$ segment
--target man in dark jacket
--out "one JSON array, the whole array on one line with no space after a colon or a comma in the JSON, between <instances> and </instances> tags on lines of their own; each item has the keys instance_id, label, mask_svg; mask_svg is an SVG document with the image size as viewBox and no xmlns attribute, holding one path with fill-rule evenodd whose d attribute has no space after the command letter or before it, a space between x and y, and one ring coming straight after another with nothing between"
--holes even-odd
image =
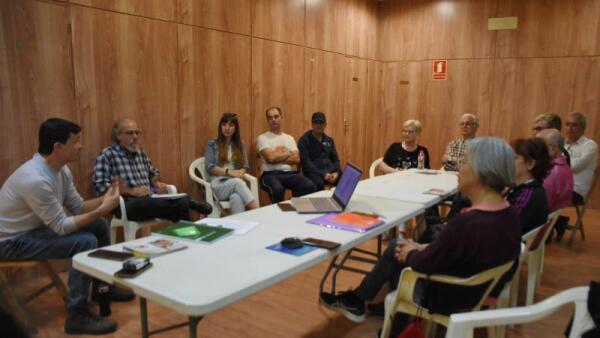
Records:
<instances>
[{"instance_id":1,"label":"man in dark jacket","mask_svg":"<svg viewBox=\"0 0 600 338\"><path fill-rule=\"evenodd\" d=\"M339 159L333 139L325 134L324 131L327 125L324 112L315 112L312 116L312 129L306 132L299 140L298 146L300 153L302 172L307 177L314 183L318 191L324 189L325 184L336 185L341 172Z\"/></svg>"}]
</instances>

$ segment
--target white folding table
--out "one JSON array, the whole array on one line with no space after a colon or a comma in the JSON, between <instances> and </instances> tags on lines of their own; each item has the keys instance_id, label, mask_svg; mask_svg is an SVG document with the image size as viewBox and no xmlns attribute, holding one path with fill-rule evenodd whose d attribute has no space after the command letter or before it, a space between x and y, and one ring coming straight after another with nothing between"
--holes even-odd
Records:
<instances>
[{"instance_id":1,"label":"white folding table","mask_svg":"<svg viewBox=\"0 0 600 338\"><path fill-rule=\"evenodd\" d=\"M196 337L197 325L202 316L282 281L297 273L347 251L399 224L424 212L423 205L355 194L347 209L351 210L376 213L385 217L385 224L363 233L332 229L307 223L308 219L316 217L320 214L298 214L294 212L282 212L276 204L230 216L230 219L256 221L260 224L247 234L229 236L212 244L191 243L187 249L154 258L152 268L133 279L114 278L114 273L120 269L122 263L89 257L86 252L73 256L73 267L103 281L122 285L133 290L140 298L140 311L143 337L177 327L189 325L189 337ZM333 251L318 248L299 257L266 249L270 245L277 243L282 239L290 236L313 237L341 243L340 247ZM189 316L189 322L149 332L148 328L146 299L151 300ZM106 247L110 250L121 250L123 243ZM147 237L133 242L148 242ZM316 195L328 194L332 192L322 192Z\"/></svg>"},{"instance_id":2,"label":"white folding table","mask_svg":"<svg viewBox=\"0 0 600 338\"><path fill-rule=\"evenodd\" d=\"M457 192L457 173L441 171L409 169L385 175L382 175L359 182L359 183L354 193L363 195L423 204L426 208L431 207L437 204L444 198ZM425 193L432 189L439 189L447 192L441 196Z\"/></svg>"}]
</instances>

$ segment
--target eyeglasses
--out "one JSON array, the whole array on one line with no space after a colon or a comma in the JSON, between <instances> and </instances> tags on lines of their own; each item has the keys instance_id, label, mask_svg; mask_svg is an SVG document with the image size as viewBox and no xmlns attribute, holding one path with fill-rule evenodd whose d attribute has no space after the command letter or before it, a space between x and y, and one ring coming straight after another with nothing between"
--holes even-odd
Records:
<instances>
[{"instance_id":1,"label":"eyeglasses","mask_svg":"<svg viewBox=\"0 0 600 338\"><path fill-rule=\"evenodd\" d=\"M537 127L533 127L532 130L532 131L537 132L542 131L540 130L544 130L544 128L539 126L535 126Z\"/></svg>"},{"instance_id":2,"label":"eyeglasses","mask_svg":"<svg viewBox=\"0 0 600 338\"><path fill-rule=\"evenodd\" d=\"M459 126L463 127L461 126L475 126L476 124L472 122L460 122L459 125Z\"/></svg>"},{"instance_id":3,"label":"eyeglasses","mask_svg":"<svg viewBox=\"0 0 600 338\"><path fill-rule=\"evenodd\" d=\"M127 131L122 131L119 133L124 134L125 134L129 136L133 136L134 135L138 136L142 134L142 131L140 130L131 130Z\"/></svg>"},{"instance_id":4,"label":"eyeglasses","mask_svg":"<svg viewBox=\"0 0 600 338\"><path fill-rule=\"evenodd\" d=\"M403 131L402 129L402 133L409 134L415 134L416 132L416 130L408 130L404 129Z\"/></svg>"}]
</instances>

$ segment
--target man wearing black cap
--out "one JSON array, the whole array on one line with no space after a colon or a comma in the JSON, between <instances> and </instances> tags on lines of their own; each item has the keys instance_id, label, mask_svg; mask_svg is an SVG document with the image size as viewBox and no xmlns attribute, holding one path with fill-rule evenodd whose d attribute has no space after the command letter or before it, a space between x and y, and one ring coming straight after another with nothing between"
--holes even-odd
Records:
<instances>
[{"instance_id":1,"label":"man wearing black cap","mask_svg":"<svg viewBox=\"0 0 600 338\"><path fill-rule=\"evenodd\" d=\"M325 134L324 131L327 125L326 120L326 115L322 112L315 112L312 116L312 129L306 132L299 140L298 148L299 147L302 171L315 185L318 190L323 190L325 184L336 185L341 172L339 159L333 139Z\"/></svg>"}]
</instances>

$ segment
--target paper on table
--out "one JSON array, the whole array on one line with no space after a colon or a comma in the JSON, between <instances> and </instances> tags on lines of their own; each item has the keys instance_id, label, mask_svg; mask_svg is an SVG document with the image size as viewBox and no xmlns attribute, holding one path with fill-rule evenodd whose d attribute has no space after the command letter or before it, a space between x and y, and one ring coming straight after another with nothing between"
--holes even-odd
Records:
<instances>
[{"instance_id":1,"label":"paper on table","mask_svg":"<svg viewBox=\"0 0 600 338\"><path fill-rule=\"evenodd\" d=\"M151 196L152 198L165 199L176 199L181 198L187 196L187 193L176 193L174 194L152 194Z\"/></svg>"},{"instance_id":2,"label":"paper on table","mask_svg":"<svg viewBox=\"0 0 600 338\"><path fill-rule=\"evenodd\" d=\"M222 219L214 218L202 218L194 223L201 224L205 224L213 226L221 226L232 229L234 230L234 234L239 235L247 233L259 224L258 222L253 222L236 220L226 219L220 218Z\"/></svg>"}]
</instances>

